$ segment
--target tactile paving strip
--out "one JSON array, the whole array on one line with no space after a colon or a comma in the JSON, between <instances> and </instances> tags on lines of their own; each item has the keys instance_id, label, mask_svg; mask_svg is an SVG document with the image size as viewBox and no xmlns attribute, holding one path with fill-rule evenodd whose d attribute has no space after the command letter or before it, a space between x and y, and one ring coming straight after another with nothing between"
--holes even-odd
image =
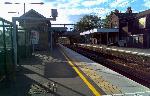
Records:
<instances>
[{"instance_id":1,"label":"tactile paving strip","mask_svg":"<svg viewBox=\"0 0 150 96\"><path fill-rule=\"evenodd\" d=\"M121 92L122 94L121 89L118 88L118 87L111 84L101 76L100 75L96 73L96 71L91 68L88 66L87 66L82 62L78 62L73 60L73 61L78 67L79 68L88 76L103 90L106 94L121 94Z\"/></svg>"}]
</instances>

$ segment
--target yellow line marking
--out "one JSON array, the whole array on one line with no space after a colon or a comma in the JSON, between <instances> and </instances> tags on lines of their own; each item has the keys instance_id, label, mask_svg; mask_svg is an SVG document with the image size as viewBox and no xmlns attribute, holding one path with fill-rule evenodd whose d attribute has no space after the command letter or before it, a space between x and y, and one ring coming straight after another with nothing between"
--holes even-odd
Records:
<instances>
[{"instance_id":1,"label":"yellow line marking","mask_svg":"<svg viewBox=\"0 0 150 96\"><path fill-rule=\"evenodd\" d=\"M79 76L89 88L93 93L95 96L101 96L101 95L94 87L86 78L87 77L83 77L85 76L76 68L78 67L75 67L73 63L71 61L67 56L63 50L63 48L61 52L67 60L68 62L73 68Z\"/></svg>"}]
</instances>

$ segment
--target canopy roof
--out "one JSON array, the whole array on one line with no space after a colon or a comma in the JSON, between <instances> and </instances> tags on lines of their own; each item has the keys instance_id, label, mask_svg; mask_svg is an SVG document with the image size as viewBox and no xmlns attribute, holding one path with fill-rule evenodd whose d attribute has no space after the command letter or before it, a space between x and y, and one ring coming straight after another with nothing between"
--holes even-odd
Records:
<instances>
[{"instance_id":1,"label":"canopy roof","mask_svg":"<svg viewBox=\"0 0 150 96\"><path fill-rule=\"evenodd\" d=\"M119 32L119 29L117 28L94 28L96 29L86 31L79 34L82 35L83 35L95 33L110 33Z\"/></svg>"},{"instance_id":2,"label":"canopy roof","mask_svg":"<svg viewBox=\"0 0 150 96\"><path fill-rule=\"evenodd\" d=\"M67 31L67 27L51 27L51 30L57 32L63 32L61 31L66 32Z\"/></svg>"}]
</instances>

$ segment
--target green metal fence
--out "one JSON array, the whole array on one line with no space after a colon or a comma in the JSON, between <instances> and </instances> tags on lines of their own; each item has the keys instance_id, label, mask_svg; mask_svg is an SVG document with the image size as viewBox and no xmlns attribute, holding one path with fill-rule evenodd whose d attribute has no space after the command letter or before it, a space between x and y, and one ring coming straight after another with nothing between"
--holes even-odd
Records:
<instances>
[{"instance_id":1,"label":"green metal fence","mask_svg":"<svg viewBox=\"0 0 150 96\"><path fill-rule=\"evenodd\" d=\"M31 44L30 40L31 42L30 37L30 31L26 29L20 28L19 28L17 33L17 37L18 49L18 60L19 60L30 57L32 52L31 51Z\"/></svg>"},{"instance_id":2,"label":"green metal fence","mask_svg":"<svg viewBox=\"0 0 150 96\"><path fill-rule=\"evenodd\" d=\"M2 18L0 18L0 80L4 77L8 78L12 77L14 70L13 63L14 65L13 47L12 32L12 23Z\"/></svg>"},{"instance_id":3,"label":"green metal fence","mask_svg":"<svg viewBox=\"0 0 150 96\"><path fill-rule=\"evenodd\" d=\"M16 65L14 63L14 58L13 41L13 34L11 33L13 33L12 29L13 31L12 23L2 18L0 18L0 81L1 81L3 77L10 79L12 79L14 76ZM32 52L30 36L30 31L29 29L17 28L18 29L17 32L17 56L18 60L17 64L19 65L22 59L27 58L31 56Z\"/></svg>"}]
</instances>

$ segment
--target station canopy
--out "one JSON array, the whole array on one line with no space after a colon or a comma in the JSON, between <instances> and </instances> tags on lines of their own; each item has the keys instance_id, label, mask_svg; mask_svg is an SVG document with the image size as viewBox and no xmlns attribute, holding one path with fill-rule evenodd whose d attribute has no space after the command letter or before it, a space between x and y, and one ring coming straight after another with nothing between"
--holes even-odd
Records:
<instances>
[{"instance_id":1,"label":"station canopy","mask_svg":"<svg viewBox=\"0 0 150 96\"><path fill-rule=\"evenodd\" d=\"M54 33L54 31L57 32L66 32L67 31L67 27L51 27L51 29Z\"/></svg>"},{"instance_id":2,"label":"station canopy","mask_svg":"<svg viewBox=\"0 0 150 96\"><path fill-rule=\"evenodd\" d=\"M68 31L64 33L63 36L79 36L81 34L78 32Z\"/></svg>"},{"instance_id":3,"label":"station canopy","mask_svg":"<svg viewBox=\"0 0 150 96\"><path fill-rule=\"evenodd\" d=\"M80 35L83 35L95 33L110 33L119 32L119 29L117 28L97 28L90 30L80 33Z\"/></svg>"}]
</instances>

